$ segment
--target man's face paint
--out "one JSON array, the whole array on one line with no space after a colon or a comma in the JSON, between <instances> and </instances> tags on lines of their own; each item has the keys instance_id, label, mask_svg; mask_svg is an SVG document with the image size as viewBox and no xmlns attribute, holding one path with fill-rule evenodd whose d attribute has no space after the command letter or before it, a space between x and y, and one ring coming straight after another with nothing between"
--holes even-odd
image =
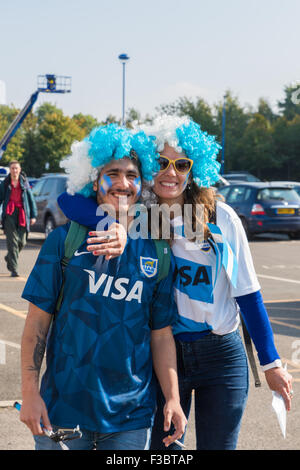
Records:
<instances>
[{"instance_id":1,"label":"man's face paint","mask_svg":"<svg viewBox=\"0 0 300 470\"><path fill-rule=\"evenodd\" d=\"M137 197L139 197L141 193L142 184L141 179L140 177L137 177L133 182L134 187L135 185Z\"/></svg>"},{"instance_id":2,"label":"man's face paint","mask_svg":"<svg viewBox=\"0 0 300 470\"><path fill-rule=\"evenodd\" d=\"M104 173L100 179L99 182L99 190L101 193L101 194L105 196L112 185L113 184L111 178L107 175Z\"/></svg>"}]
</instances>

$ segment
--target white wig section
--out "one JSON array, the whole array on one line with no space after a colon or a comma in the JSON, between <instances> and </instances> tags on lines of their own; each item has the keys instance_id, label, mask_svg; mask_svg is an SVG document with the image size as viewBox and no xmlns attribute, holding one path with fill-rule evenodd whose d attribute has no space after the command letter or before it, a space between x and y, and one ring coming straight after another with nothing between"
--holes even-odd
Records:
<instances>
[{"instance_id":1,"label":"white wig section","mask_svg":"<svg viewBox=\"0 0 300 470\"><path fill-rule=\"evenodd\" d=\"M80 142L74 142L71 147L71 155L67 157L60 162L60 167L65 169L65 171L68 175L67 186L67 192L72 195L81 190L85 185L94 181L97 177L99 169L92 167L90 158L88 154L90 144L84 140Z\"/></svg>"},{"instance_id":2,"label":"white wig section","mask_svg":"<svg viewBox=\"0 0 300 470\"><path fill-rule=\"evenodd\" d=\"M145 124L137 126L134 130L143 130L147 136L153 136L156 138L155 143L157 146L157 151L160 152L163 150L165 143L174 148L177 152L181 153L183 151L179 144L179 140L176 133L176 129L184 125L188 125L190 121L190 118L186 117L171 116L167 115L163 115L154 119L153 123L149 125Z\"/></svg>"}]
</instances>

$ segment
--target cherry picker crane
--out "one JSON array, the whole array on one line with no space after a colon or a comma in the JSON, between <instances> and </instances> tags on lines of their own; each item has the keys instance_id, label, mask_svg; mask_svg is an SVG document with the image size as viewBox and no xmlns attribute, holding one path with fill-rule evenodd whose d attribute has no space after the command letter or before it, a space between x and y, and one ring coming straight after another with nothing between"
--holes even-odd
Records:
<instances>
[{"instance_id":1,"label":"cherry picker crane","mask_svg":"<svg viewBox=\"0 0 300 470\"><path fill-rule=\"evenodd\" d=\"M71 77L65 76L57 76L53 74L47 74L45 75L39 75L38 77L37 90L32 94L27 102L23 108L18 114L8 128L6 132L3 136L0 141L0 160L8 144L19 128L37 100L38 96L40 92L49 93L67 93L71 92Z\"/></svg>"}]
</instances>

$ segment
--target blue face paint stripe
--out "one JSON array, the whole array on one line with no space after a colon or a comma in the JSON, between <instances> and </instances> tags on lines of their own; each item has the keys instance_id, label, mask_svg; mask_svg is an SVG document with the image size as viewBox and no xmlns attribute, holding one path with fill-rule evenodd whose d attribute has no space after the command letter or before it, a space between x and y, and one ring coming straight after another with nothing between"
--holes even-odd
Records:
<instances>
[{"instance_id":1,"label":"blue face paint stripe","mask_svg":"<svg viewBox=\"0 0 300 470\"><path fill-rule=\"evenodd\" d=\"M111 179L108 175L104 174L101 178L99 182L99 189L104 196L112 185L112 183Z\"/></svg>"},{"instance_id":2,"label":"blue face paint stripe","mask_svg":"<svg viewBox=\"0 0 300 470\"><path fill-rule=\"evenodd\" d=\"M135 187L137 192L137 196L140 196L141 192L141 179L142 178L138 177L134 179L133 183Z\"/></svg>"}]
</instances>

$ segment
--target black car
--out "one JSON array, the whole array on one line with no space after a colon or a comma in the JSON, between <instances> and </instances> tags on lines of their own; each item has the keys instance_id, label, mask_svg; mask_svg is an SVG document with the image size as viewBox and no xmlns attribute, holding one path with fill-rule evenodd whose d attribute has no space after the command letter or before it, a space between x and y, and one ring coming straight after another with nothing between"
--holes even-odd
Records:
<instances>
[{"instance_id":1,"label":"black car","mask_svg":"<svg viewBox=\"0 0 300 470\"><path fill-rule=\"evenodd\" d=\"M249 240L254 235L268 232L285 233L289 234L291 238L300 238L300 197L293 188L282 184L257 182L259 183L245 183L233 184L219 188L217 192L224 196L226 203L232 207L240 217Z\"/></svg>"},{"instance_id":2,"label":"black car","mask_svg":"<svg viewBox=\"0 0 300 470\"><path fill-rule=\"evenodd\" d=\"M52 230L58 226L65 224L68 220L61 211L57 203L58 196L66 190L67 175L63 174L50 174L39 179L32 188L32 194L34 195L37 206L38 212L36 223L31 228L32 231L44 232L46 237Z\"/></svg>"}]
</instances>

